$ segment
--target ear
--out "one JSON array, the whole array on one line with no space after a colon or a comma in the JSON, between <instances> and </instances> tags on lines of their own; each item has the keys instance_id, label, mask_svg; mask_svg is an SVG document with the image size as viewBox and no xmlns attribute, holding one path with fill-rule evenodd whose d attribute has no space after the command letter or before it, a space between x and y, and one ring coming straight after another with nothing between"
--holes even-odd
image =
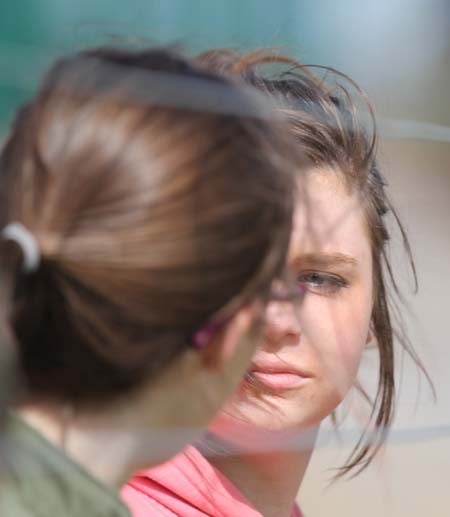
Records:
<instances>
[{"instance_id":1,"label":"ear","mask_svg":"<svg viewBox=\"0 0 450 517\"><path fill-rule=\"evenodd\" d=\"M231 360L239 351L239 347L248 347L249 345L246 338L252 339L254 349L257 343L257 337L251 335L261 318L262 312L262 305L259 301L252 304L242 307L214 337L210 343L205 347L197 352L201 355L203 364L209 369L214 370L220 370L224 364Z\"/></svg>"},{"instance_id":2,"label":"ear","mask_svg":"<svg viewBox=\"0 0 450 517\"><path fill-rule=\"evenodd\" d=\"M373 324L371 323L369 327L369 328L366 340L365 345L366 348L370 348L374 346L375 344L376 339L375 337L375 333L373 329Z\"/></svg>"}]
</instances>

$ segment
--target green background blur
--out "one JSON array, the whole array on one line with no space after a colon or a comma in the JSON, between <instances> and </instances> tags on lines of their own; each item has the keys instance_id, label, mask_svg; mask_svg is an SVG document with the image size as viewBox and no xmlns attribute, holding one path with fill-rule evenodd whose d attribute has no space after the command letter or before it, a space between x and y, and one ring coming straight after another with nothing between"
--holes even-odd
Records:
<instances>
[{"instance_id":1,"label":"green background blur","mask_svg":"<svg viewBox=\"0 0 450 517\"><path fill-rule=\"evenodd\" d=\"M51 60L62 53L87 46L122 41L140 42L153 44L176 43L191 51L217 46L254 48L263 45L284 45L291 49L302 46L304 51L315 56L319 53L315 45L300 43L306 37L308 24L298 17L298 2L291 0L281 2L258 0L245 1L233 0L222 1L206 0L139 0L124 2L105 0L18 0L14 2L1 0L0 25L0 124L4 127L16 105L32 93L38 79Z\"/></svg>"},{"instance_id":2,"label":"green background blur","mask_svg":"<svg viewBox=\"0 0 450 517\"><path fill-rule=\"evenodd\" d=\"M122 40L162 44L178 43L190 52L220 46L254 49L263 46L281 47L303 61L335 66L350 74L368 90L382 112L399 117L409 117L444 124L450 119L450 108L440 103L443 87L450 82L449 36L450 30L450 2L445 0L141 0L16 0L0 0L0 131L4 130L18 104L31 95L39 79L51 60L62 53L92 45L104 44Z\"/></svg>"}]
</instances>

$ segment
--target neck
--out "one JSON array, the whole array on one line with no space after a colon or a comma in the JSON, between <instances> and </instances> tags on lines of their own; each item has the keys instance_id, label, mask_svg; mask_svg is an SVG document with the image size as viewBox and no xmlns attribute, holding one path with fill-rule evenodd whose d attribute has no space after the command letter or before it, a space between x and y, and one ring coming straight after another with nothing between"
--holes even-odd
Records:
<instances>
[{"instance_id":1,"label":"neck","mask_svg":"<svg viewBox=\"0 0 450 517\"><path fill-rule=\"evenodd\" d=\"M139 442L140 438L130 425L124 425L128 417L123 413L111 415L104 412L100 415L79 415L64 408L34 406L24 408L19 411L20 416L56 447L61 449L64 454L80 465L92 476L114 490L118 490L140 465L139 452L143 444ZM149 457L148 464L154 463Z\"/></svg>"},{"instance_id":2,"label":"neck","mask_svg":"<svg viewBox=\"0 0 450 517\"><path fill-rule=\"evenodd\" d=\"M158 380L154 379L129 396L93 410L76 411L69 406L53 404L35 404L22 407L18 412L24 420L70 458L79 464L95 478L117 490L138 470L151 467L167 460L191 441L195 441L206 424L205 414L209 412L208 402L201 398L201 394L208 393L206 375L194 374L198 372L196 353L185 353L182 359L174 362ZM199 393L198 397L193 398L192 393Z\"/></svg>"},{"instance_id":3,"label":"neck","mask_svg":"<svg viewBox=\"0 0 450 517\"><path fill-rule=\"evenodd\" d=\"M317 430L305 432L302 438L302 443L307 445L304 447L291 449L286 447L279 451L259 452L248 452L232 450L231 454L223 454L208 459L212 464L233 483L264 517L291 517L295 500L311 457L316 436Z\"/></svg>"}]
</instances>

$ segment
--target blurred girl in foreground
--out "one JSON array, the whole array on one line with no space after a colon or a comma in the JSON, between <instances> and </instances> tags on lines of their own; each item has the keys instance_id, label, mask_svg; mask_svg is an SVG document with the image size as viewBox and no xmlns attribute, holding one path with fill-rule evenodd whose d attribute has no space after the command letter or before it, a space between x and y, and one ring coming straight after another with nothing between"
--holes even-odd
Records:
<instances>
[{"instance_id":1,"label":"blurred girl in foreground","mask_svg":"<svg viewBox=\"0 0 450 517\"><path fill-rule=\"evenodd\" d=\"M310 459L319 424L332 413L353 387L359 387L356 378L363 349L371 343L379 349L378 389L372 404L371 423L338 475L357 474L369 464L383 442L392 420L394 407L394 364L393 331L387 298L388 281L397 290L386 253L389 236L385 216L391 212L399 224L410 263L414 270L406 236L387 198L384 181L377 167L375 129L371 135L364 128L356 101L345 86L324 81L292 59L259 52L240 57L232 52L217 50L200 55L198 60L209 68L227 75L234 75L274 98L290 123L291 130L312 164L302 186L302 203L297 202L287 264L306 296L300 305L286 301L273 301L268 305L265 335L243 382L211 425L206 438L165 465L136 475L122 492L136 517L178 515L186 517L219 516L289 517L301 515L295 500ZM266 76L261 73L259 65L273 61L284 67L280 73ZM328 70L329 77L355 88L361 94L354 84L339 73Z\"/></svg>"},{"instance_id":2,"label":"blurred girl in foreground","mask_svg":"<svg viewBox=\"0 0 450 517\"><path fill-rule=\"evenodd\" d=\"M294 153L273 113L253 91L206 71L171 52L160 49L143 50L97 49L62 58L51 68L34 98L19 112L0 158L0 219L1 345L15 349L21 383L9 421L0 489L0 515L11 516L128 515L127 511L113 493L135 470L167 459L198 435L243 376L253 354L264 306L270 298L273 280L282 279L292 222L294 183L288 158Z\"/></svg>"}]
</instances>

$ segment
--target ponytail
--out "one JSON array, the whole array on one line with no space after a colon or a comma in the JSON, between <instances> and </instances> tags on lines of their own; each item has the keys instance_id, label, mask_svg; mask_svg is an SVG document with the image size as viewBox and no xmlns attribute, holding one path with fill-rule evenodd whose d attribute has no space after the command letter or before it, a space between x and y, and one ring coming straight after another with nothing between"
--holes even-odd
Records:
<instances>
[{"instance_id":1,"label":"ponytail","mask_svg":"<svg viewBox=\"0 0 450 517\"><path fill-rule=\"evenodd\" d=\"M17 353L16 341L14 329L14 302L20 276L35 271L39 264L39 256L37 244L31 233L18 223L7 224L0 234L0 429L4 422L7 408L13 400L18 384L17 380L19 373L16 367Z\"/></svg>"}]
</instances>

